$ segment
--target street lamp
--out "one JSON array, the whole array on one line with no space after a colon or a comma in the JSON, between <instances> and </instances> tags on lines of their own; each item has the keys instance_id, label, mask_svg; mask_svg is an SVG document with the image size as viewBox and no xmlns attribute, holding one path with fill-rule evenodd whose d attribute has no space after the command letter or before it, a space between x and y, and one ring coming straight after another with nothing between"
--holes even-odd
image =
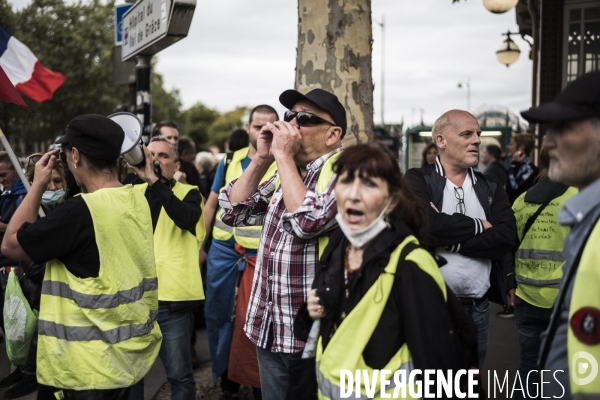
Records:
<instances>
[{"instance_id":1,"label":"street lamp","mask_svg":"<svg viewBox=\"0 0 600 400\"><path fill-rule=\"evenodd\" d=\"M462 88L464 84L466 86L467 94L467 111L470 112L470 101L471 97L470 78L469 78L465 80L462 80L457 84L458 88Z\"/></svg>"},{"instance_id":2,"label":"street lamp","mask_svg":"<svg viewBox=\"0 0 600 400\"><path fill-rule=\"evenodd\" d=\"M496 55L499 62L507 66L507 67L517 61L520 54L520 50L514 41L510 37L511 34L519 34L517 33L512 33L509 31L505 32L507 33L501 34L507 36L506 40L501 44L500 48L496 51Z\"/></svg>"},{"instance_id":3,"label":"street lamp","mask_svg":"<svg viewBox=\"0 0 600 400\"><path fill-rule=\"evenodd\" d=\"M487 10L493 13L499 14L507 12L513 8L517 5L519 0L483 0L484 5Z\"/></svg>"}]
</instances>

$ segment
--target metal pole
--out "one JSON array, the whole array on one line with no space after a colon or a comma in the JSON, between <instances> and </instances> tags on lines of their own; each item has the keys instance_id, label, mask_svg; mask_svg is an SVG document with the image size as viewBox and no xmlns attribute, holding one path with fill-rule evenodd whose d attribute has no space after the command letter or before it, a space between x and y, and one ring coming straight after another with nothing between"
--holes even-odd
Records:
<instances>
[{"instance_id":1,"label":"metal pole","mask_svg":"<svg viewBox=\"0 0 600 400\"><path fill-rule=\"evenodd\" d=\"M8 155L13 165L16 170L18 175L22 182L22 183L28 193L30 190L30 185L15 154L14 153L6 137L0 127L0 142L4 148ZM40 206L39 213L40 217L44 217L46 215Z\"/></svg>"},{"instance_id":2,"label":"metal pole","mask_svg":"<svg viewBox=\"0 0 600 400\"><path fill-rule=\"evenodd\" d=\"M138 117L143 123L143 127L142 140L147 144L149 140L152 128L151 107L151 63L150 65L151 56L143 55L137 55L136 60L136 113Z\"/></svg>"}]
</instances>

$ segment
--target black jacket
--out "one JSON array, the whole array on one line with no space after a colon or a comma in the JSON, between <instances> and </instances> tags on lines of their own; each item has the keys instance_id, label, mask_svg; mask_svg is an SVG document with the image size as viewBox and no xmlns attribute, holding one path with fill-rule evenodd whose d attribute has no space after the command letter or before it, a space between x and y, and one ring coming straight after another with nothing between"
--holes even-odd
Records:
<instances>
[{"instance_id":1,"label":"black jacket","mask_svg":"<svg viewBox=\"0 0 600 400\"><path fill-rule=\"evenodd\" d=\"M397 268L396 279L380 320L363 352L366 364L375 369L382 369L404 343L408 345L415 367L422 369L427 368L447 370L460 368L460 362L451 331L453 327L451 318L440 288L430 276L411 261L400 260ZM317 295L325 310L325 315L321 321L321 335L325 349L336 329L343 321L342 315L348 315L377 280L389 261L391 253L411 232L404 222L398 221L377 236L366 249L360 269L349 276L349 296L346 300L344 280L344 257L348 241L339 227L334 231L320 261L312 287L317 289ZM294 324L295 336L301 340L306 340L313 321L307 313L306 303L300 308Z\"/></svg>"},{"instance_id":2,"label":"black jacket","mask_svg":"<svg viewBox=\"0 0 600 400\"><path fill-rule=\"evenodd\" d=\"M437 163L421 168L413 168L406 173L404 179L414 192L425 208L429 218L431 233L436 243L428 243L432 247L445 247L449 250L468 257L488 259L492 260L492 266L489 295L489 300L501 304L506 304L505 274L502 261L514 242L516 235L516 221L505 191L501 184L479 172L469 169L469 175L474 182L473 186L480 203L484 210L486 218L493 227L484 231L480 226L481 222L477 219L458 213L450 214L438 213L431 207L430 203L434 204L437 209L441 211L443 204L443 194L446 183L445 173L438 157Z\"/></svg>"}]
</instances>

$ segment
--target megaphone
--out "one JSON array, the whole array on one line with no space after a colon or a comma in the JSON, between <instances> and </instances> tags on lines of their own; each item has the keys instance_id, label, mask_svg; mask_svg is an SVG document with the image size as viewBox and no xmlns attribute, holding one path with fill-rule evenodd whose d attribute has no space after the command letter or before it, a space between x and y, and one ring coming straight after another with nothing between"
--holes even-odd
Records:
<instances>
[{"instance_id":1,"label":"megaphone","mask_svg":"<svg viewBox=\"0 0 600 400\"><path fill-rule=\"evenodd\" d=\"M124 140L121 149L121 155L129 165L140 167L144 166L146 161L144 152L142 146L141 140L143 129L143 124L134 114L127 112L117 112L107 117L121 126L125 134Z\"/></svg>"}]
</instances>

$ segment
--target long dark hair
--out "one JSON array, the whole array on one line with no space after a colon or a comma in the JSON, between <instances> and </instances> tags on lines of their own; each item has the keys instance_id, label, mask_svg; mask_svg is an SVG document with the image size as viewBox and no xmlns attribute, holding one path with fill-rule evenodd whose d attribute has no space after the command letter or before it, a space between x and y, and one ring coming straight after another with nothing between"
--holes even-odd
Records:
<instances>
[{"instance_id":1,"label":"long dark hair","mask_svg":"<svg viewBox=\"0 0 600 400\"><path fill-rule=\"evenodd\" d=\"M430 150L434 148L436 149L436 153L437 151L437 147L434 141L432 141L427 144L422 153L422 160L421 167L424 167L428 165L427 159L427 155Z\"/></svg>"},{"instance_id":2,"label":"long dark hair","mask_svg":"<svg viewBox=\"0 0 600 400\"><path fill-rule=\"evenodd\" d=\"M359 176L377 177L387 182L390 196L398 201L393 210L388 213L389 218L393 220L404 220L415 236L421 241L427 239L429 226L425 211L403 179L399 165L393 154L384 146L376 142L372 143L355 145L344 150L334 164L333 168L337 175L334 185L341 174L346 172L352 177L358 172Z\"/></svg>"}]
</instances>

